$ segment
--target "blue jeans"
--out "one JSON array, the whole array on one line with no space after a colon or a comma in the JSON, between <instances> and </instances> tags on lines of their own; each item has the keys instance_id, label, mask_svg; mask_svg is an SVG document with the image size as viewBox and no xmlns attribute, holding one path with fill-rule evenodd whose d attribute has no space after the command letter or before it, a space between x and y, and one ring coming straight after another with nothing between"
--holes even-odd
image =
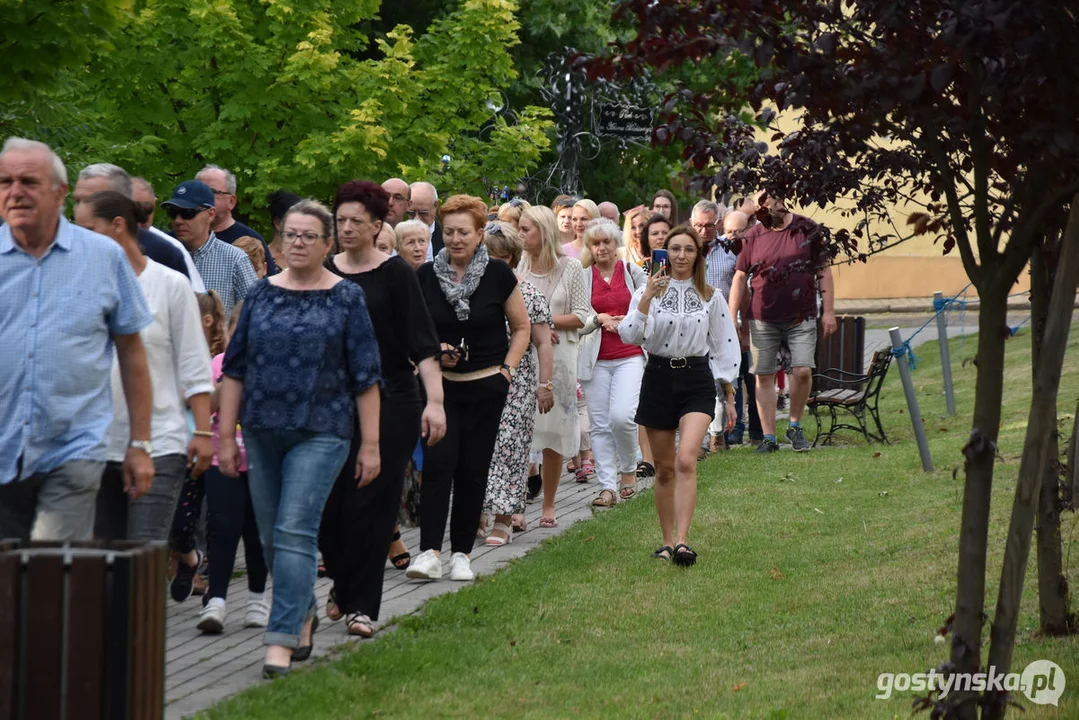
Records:
<instances>
[{"instance_id":1,"label":"blue jeans","mask_svg":"<svg viewBox=\"0 0 1079 720\"><path fill-rule=\"evenodd\" d=\"M273 579L273 601L264 644L295 648L299 647L301 629L306 621L315 615L317 602L314 591L317 572L318 533L324 505L348 454L350 440L335 435L298 431L245 429L244 434L249 470L250 494L266 561Z\"/></svg>"}]
</instances>

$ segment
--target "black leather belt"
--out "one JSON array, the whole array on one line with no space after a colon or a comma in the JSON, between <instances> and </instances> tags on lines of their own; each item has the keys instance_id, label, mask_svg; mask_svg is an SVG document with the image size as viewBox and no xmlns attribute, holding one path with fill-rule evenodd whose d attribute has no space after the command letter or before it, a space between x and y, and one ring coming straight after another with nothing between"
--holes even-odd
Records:
<instances>
[{"instance_id":1,"label":"black leather belt","mask_svg":"<svg viewBox=\"0 0 1079 720\"><path fill-rule=\"evenodd\" d=\"M682 369L700 366L709 364L709 356L680 357L670 358L650 354L647 365L651 367L662 369Z\"/></svg>"}]
</instances>

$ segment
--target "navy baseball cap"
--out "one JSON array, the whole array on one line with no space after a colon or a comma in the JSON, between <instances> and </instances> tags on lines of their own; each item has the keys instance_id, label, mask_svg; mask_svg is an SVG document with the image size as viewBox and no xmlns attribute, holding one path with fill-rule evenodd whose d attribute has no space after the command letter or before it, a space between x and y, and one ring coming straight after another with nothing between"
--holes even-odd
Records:
<instances>
[{"instance_id":1,"label":"navy baseball cap","mask_svg":"<svg viewBox=\"0 0 1079 720\"><path fill-rule=\"evenodd\" d=\"M164 208L171 206L186 209L199 209L215 207L214 194L211 188L203 182L195 180L189 180L178 185L173 192L172 197L160 205Z\"/></svg>"}]
</instances>

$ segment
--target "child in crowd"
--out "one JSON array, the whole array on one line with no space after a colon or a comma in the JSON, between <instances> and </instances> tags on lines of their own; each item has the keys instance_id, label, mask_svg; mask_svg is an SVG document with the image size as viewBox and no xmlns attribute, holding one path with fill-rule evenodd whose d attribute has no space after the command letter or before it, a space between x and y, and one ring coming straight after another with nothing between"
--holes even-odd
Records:
<instances>
[{"instance_id":1,"label":"child in crowd","mask_svg":"<svg viewBox=\"0 0 1079 720\"><path fill-rule=\"evenodd\" d=\"M170 543L174 552L179 554L176 572L170 583L170 593L175 602L184 602L192 593L196 580L196 574L205 561L205 556L198 550L195 534L204 496L204 475L193 477L189 475L186 479L177 503L170 535ZM223 353L227 343L224 307L219 297L212 289L205 294L197 294L202 327L211 356ZM211 407L216 406L211 399Z\"/></svg>"},{"instance_id":2,"label":"child in crowd","mask_svg":"<svg viewBox=\"0 0 1079 720\"><path fill-rule=\"evenodd\" d=\"M236 240L233 245L246 253L253 266L257 279L265 278L267 269L264 246L258 239L250 236L244 236ZM232 317L238 317L238 312L234 307Z\"/></svg>"},{"instance_id":3,"label":"child in crowd","mask_svg":"<svg viewBox=\"0 0 1079 720\"><path fill-rule=\"evenodd\" d=\"M211 425L215 455L206 475L205 489L208 506L207 552L216 559L210 569L208 586L197 628L204 633L214 634L223 632L226 616L226 601L239 541L243 537L247 571L248 595L243 627L266 627L271 605L264 595L268 574L249 492L247 468L242 435L237 429L236 438L240 453L238 478L224 476L219 470L217 454L220 432L217 414L218 399L224 351L213 355L212 364L215 387L211 402L212 414ZM231 334L240 315L242 303L234 308L226 339ZM262 255L261 245L256 241L255 248Z\"/></svg>"}]
</instances>

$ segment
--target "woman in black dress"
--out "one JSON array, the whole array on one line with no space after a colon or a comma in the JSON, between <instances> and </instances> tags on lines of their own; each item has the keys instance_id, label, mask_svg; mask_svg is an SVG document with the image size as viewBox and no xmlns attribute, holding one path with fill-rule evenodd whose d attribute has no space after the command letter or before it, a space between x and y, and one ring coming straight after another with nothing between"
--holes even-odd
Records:
<instances>
[{"instance_id":1,"label":"woman in black dress","mask_svg":"<svg viewBox=\"0 0 1079 720\"><path fill-rule=\"evenodd\" d=\"M388 211L390 195L376 183L354 180L339 187L333 209L341 252L328 260L328 269L363 288L380 352L383 373L380 444L383 471L370 485L358 487L352 472L341 472L324 510L319 542L328 575L335 581L326 613L332 620L344 613L348 633L369 638L375 632L381 601L385 561L397 516L406 466L421 435L432 446L445 435L446 423L438 358L439 342L415 273L400 256L392 257L376 249L375 241ZM427 402L424 408L414 368L418 367Z\"/></svg>"}]
</instances>

